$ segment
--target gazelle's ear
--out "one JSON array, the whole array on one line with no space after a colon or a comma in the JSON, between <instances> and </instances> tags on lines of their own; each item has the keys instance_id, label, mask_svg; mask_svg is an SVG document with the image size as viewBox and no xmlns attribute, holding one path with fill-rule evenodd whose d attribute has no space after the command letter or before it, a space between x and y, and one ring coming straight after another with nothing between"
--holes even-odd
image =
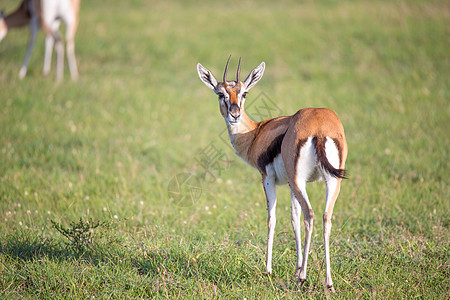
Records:
<instances>
[{"instance_id":1,"label":"gazelle's ear","mask_svg":"<svg viewBox=\"0 0 450 300\"><path fill-rule=\"evenodd\" d=\"M244 84L247 90L251 89L262 77L264 73L265 67L265 62L262 62L260 65L253 70L251 72L247 78L245 79Z\"/></svg>"},{"instance_id":2,"label":"gazelle's ear","mask_svg":"<svg viewBox=\"0 0 450 300\"><path fill-rule=\"evenodd\" d=\"M199 74L200 79L204 82L206 86L215 91L218 83L217 81L211 72L200 64L199 62L197 65L198 76Z\"/></svg>"}]
</instances>

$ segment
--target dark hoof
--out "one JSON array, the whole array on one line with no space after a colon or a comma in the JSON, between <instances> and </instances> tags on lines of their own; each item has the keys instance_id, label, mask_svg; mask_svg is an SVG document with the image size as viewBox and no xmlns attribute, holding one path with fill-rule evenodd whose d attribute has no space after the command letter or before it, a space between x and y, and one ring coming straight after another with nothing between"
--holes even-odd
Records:
<instances>
[{"instance_id":1,"label":"dark hoof","mask_svg":"<svg viewBox=\"0 0 450 300\"><path fill-rule=\"evenodd\" d=\"M298 278L297 283L297 290L300 292L306 292L307 286L306 288L306 284L305 286L306 279L302 279Z\"/></svg>"}]
</instances>

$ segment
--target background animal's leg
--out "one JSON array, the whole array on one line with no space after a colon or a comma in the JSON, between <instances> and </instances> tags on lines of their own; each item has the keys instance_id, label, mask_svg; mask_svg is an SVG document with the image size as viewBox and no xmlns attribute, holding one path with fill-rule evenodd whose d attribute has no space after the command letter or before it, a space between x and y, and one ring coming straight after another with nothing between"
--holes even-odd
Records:
<instances>
[{"instance_id":1,"label":"background animal's leg","mask_svg":"<svg viewBox=\"0 0 450 300\"><path fill-rule=\"evenodd\" d=\"M27 50L26 56L20 69L19 74L19 78L22 79L26 76L28 63L32 52L33 51L36 38L39 28L39 21L38 16L33 16L30 21L30 38Z\"/></svg>"},{"instance_id":2,"label":"background animal's leg","mask_svg":"<svg viewBox=\"0 0 450 300\"><path fill-rule=\"evenodd\" d=\"M49 74L51 66L51 62L53 49L54 43L54 39L52 35L46 35L45 44L45 51L44 60L43 75L45 76Z\"/></svg>"},{"instance_id":3,"label":"background animal's leg","mask_svg":"<svg viewBox=\"0 0 450 300\"><path fill-rule=\"evenodd\" d=\"M77 28L78 24L78 20L75 18L68 20L67 19L66 25L67 23L66 32L66 40L67 54L69 66L69 70L71 75L72 80L77 80L79 75L78 72L77 64L75 54L75 43L74 41Z\"/></svg>"},{"instance_id":4,"label":"background animal's leg","mask_svg":"<svg viewBox=\"0 0 450 300\"><path fill-rule=\"evenodd\" d=\"M51 67L52 56L53 48L55 43L55 39L59 39L58 30L60 22L61 21L57 20L51 23L51 26L48 26L47 23L43 23L42 26L46 34L45 47L44 65L43 70L43 75L48 75L50 71Z\"/></svg>"},{"instance_id":5,"label":"background animal's leg","mask_svg":"<svg viewBox=\"0 0 450 300\"><path fill-rule=\"evenodd\" d=\"M75 54L75 50L74 37L72 36L72 37L67 39L66 41L67 53L68 60L70 73L73 80L77 80L79 76L76 59Z\"/></svg>"},{"instance_id":6,"label":"background animal's leg","mask_svg":"<svg viewBox=\"0 0 450 300\"><path fill-rule=\"evenodd\" d=\"M58 36L56 39L55 45L55 49L57 57L56 66L56 77L57 81L61 81L63 77L64 71L64 45L62 39Z\"/></svg>"}]
</instances>

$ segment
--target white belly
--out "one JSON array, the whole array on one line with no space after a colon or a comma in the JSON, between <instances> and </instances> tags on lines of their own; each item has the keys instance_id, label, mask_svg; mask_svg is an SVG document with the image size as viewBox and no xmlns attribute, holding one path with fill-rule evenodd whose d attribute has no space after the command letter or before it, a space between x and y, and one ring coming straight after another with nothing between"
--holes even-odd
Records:
<instances>
[{"instance_id":1,"label":"white belly","mask_svg":"<svg viewBox=\"0 0 450 300\"><path fill-rule=\"evenodd\" d=\"M270 164L266 166L266 170L267 176L275 178L274 179L276 184L279 185L283 185L288 183L288 179L283 160L282 159L281 154L279 154L279 155L275 157L274 161Z\"/></svg>"}]
</instances>

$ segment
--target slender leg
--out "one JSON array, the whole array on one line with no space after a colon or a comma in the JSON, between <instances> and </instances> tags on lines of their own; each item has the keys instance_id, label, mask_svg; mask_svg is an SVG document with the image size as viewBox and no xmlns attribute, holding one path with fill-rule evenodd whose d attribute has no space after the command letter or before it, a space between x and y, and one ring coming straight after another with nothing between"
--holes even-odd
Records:
<instances>
[{"instance_id":1,"label":"slender leg","mask_svg":"<svg viewBox=\"0 0 450 300\"><path fill-rule=\"evenodd\" d=\"M302 263L300 270L299 279L299 283L302 284L306 281L307 269L307 263L313 228L314 214L307 195L306 190L306 181L302 181L297 183L294 187L291 186L292 191L300 204L304 216L305 232L305 238Z\"/></svg>"},{"instance_id":2,"label":"slender leg","mask_svg":"<svg viewBox=\"0 0 450 300\"><path fill-rule=\"evenodd\" d=\"M56 39L55 48L57 56L56 71L56 79L57 81L61 81L63 77L64 71L64 45L62 40L60 39L62 38L58 38Z\"/></svg>"},{"instance_id":3,"label":"slender leg","mask_svg":"<svg viewBox=\"0 0 450 300\"><path fill-rule=\"evenodd\" d=\"M75 54L75 46L74 39L77 27L77 23L72 23L74 24L67 25L66 34L66 40L67 54L69 66L69 68L72 80L77 80L79 75L78 72Z\"/></svg>"},{"instance_id":4,"label":"slender leg","mask_svg":"<svg viewBox=\"0 0 450 300\"><path fill-rule=\"evenodd\" d=\"M60 20L55 20L51 21L53 16L49 15L47 21L42 24L43 29L46 34L45 47L45 51L43 73L44 76L49 74L51 68L52 54L54 46L56 51L57 59L57 77L58 75L58 66L61 59L60 57L61 49L60 49L63 45L58 31L60 23ZM56 46L54 45L56 41ZM64 49L61 50L64 51Z\"/></svg>"},{"instance_id":5,"label":"slender leg","mask_svg":"<svg viewBox=\"0 0 450 300\"><path fill-rule=\"evenodd\" d=\"M43 75L45 76L49 74L51 66L52 55L54 43L54 38L51 34L47 34L46 36L45 43L45 53L44 60Z\"/></svg>"},{"instance_id":6,"label":"slender leg","mask_svg":"<svg viewBox=\"0 0 450 300\"><path fill-rule=\"evenodd\" d=\"M302 264L301 233L300 223L301 209L300 205L297 199L292 191L291 192L291 222L293 229L295 237L297 254L297 262L296 267L295 276L298 280L300 273L300 268Z\"/></svg>"},{"instance_id":7,"label":"slender leg","mask_svg":"<svg viewBox=\"0 0 450 300\"><path fill-rule=\"evenodd\" d=\"M69 68L72 80L77 80L79 76L77 66L75 54L74 49L74 41L72 38L71 40L67 40L67 53L69 65Z\"/></svg>"},{"instance_id":8,"label":"slender leg","mask_svg":"<svg viewBox=\"0 0 450 300\"><path fill-rule=\"evenodd\" d=\"M276 202L277 202L275 181L273 177L266 176L262 178L267 201L268 223L268 236L266 258L266 267L267 273L272 274L272 254L274 235L275 228L276 222Z\"/></svg>"},{"instance_id":9,"label":"slender leg","mask_svg":"<svg viewBox=\"0 0 450 300\"><path fill-rule=\"evenodd\" d=\"M329 176L325 182L326 186L326 204L325 211L323 217L323 233L325 249L326 271L326 280L325 282L328 289L332 292L334 292L333 282L331 275L330 259L329 240L332 226L331 219L335 202L339 194L340 188L340 183L341 179L337 179L333 177Z\"/></svg>"},{"instance_id":10,"label":"slender leg","mask_svg":"<svg viewBox=\"0 0 450 300\"><path fill-rule=\"evenodd\" d=\"M34 47L36 37L38 32L39 26L39 20L37 16L33 16L30 22L30 30L31 30L29 43L28 46L26 56L22 65L19 72L19 78L22 79L26 76L27 71L27 67L29 60L30 57Z\"/></svg>"}]
</instances>

